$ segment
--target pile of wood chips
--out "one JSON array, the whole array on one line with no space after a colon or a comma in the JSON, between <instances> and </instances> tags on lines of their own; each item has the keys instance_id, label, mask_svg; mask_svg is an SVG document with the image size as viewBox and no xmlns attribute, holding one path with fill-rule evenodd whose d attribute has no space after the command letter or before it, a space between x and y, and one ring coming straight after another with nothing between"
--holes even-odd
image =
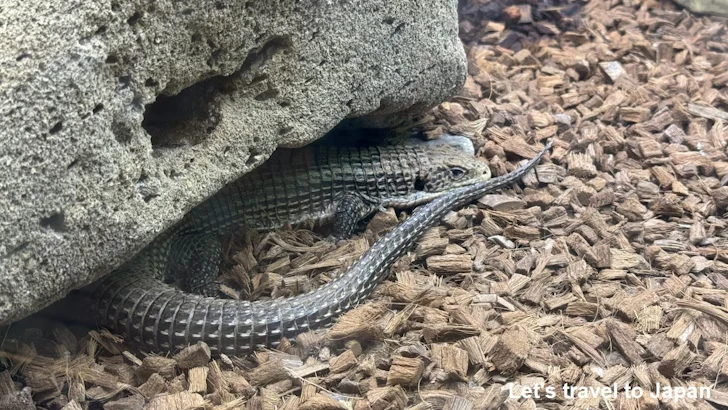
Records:
<instances>
[{"instance_id":1,"label":"pile of wood chips","mask_svg":"<svg viewBox=\"0 0 728 410\"><path fill-rule=\"evenodd\" d=\"M461 4L461 34L469 60L467 83L458 96L434 109L428 134L457 133L470 136L497 176L507 173L538 152L546 138L558 136L551 155L519 184L451 214L419 242L415 250L395 264L390 277L368 302L343 316L331 329L304 334L273 351L262 351L248 358L226 357L212 361L207 345L194 345L172 357L134 355L109 333L64 327L61 323L13 325L21 339L4 338L0 356L7 369L0 373L0 409L138 409L361 410L620 409L710 409L728 405L728 232L725 214L728 203L728 127L728 19L694 16L663 0L594 0L586 4L564 0L543 5L476 0ZM365 232L336 246L305 229L284 229L269 234L236 236L230 243L225 276L245 290L224 289L231 297L255 300L301 294L331 280L384 233L407 216L390 211L376 214Z\"/></svg>"}]
</instances>

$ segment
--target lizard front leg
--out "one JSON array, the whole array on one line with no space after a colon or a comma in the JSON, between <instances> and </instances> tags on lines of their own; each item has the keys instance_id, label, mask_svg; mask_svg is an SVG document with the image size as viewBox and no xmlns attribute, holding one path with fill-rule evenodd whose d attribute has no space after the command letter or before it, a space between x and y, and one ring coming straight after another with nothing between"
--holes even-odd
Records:
<instances>
[{"instance_id":1,"label":"lizard front leg","mask_svg":"<svg viewBox=\"0 0 728 410\"><path fill-rule=\"evenodd\" d=\"M353 194L346 194L338 204L334 217L334 223L332 235L334 240L340 240L350 237L358 222L368 215L372 211L372 207L366 203L360 196Z\"/></svg>"},{"instance_id":2,"label":"lizard front leg","mask_svg":"<svg viewBox=\"0 0 728 410\"><path fill-rule=\"evenodd\" d=\"M191 293L200 294L206 296L218 296L219 287L218 274L218 268L222 255L222 246L217 234L192 234L183 239L184 258L174 265L172 275L178 287L182 290Z\"/></svg>"}]
</instances>

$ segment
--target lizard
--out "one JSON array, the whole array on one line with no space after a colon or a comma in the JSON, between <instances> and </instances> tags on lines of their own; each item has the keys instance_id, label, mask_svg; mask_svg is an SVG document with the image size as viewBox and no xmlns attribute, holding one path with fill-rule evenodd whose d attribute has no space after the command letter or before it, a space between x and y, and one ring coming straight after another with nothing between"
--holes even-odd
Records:
<instances>
[{"instance_id":1,"label":"lizard","mask_svg":"<svg viewBox=\"0 0 728 410\"><path fill-rule=\"evenodd\" d=\"M329 325L338 316L361 303L388 274L393 263L413 246L424 232L452 210L462 206L487 193L515 182L533 168L552 145L551 140L540 153L515 172L493 179L488 164L472 156L472 142L469 150L445 144L433 144L402 146L348 147L324 146L277 151L262 165L232 183L191 211L177 224L163 233L129 262L114 272L84 289L85 295L90 295L97 322L142 352L172 352L201 341L207 343L213 356L247 354L266 347L276 347L284 337L291 338L300 333ZM347 237L359 221L382 207L411 208L419 206L407 219L377 241L342 274L332 281L308 293L289 298L253 302L215 297L217 269L220 259L220 234L240 226L263 230L307 220L333 221L333 238ZM170 286L169 281L177 281L179 287Z\"/></svg>"}]
</instances>

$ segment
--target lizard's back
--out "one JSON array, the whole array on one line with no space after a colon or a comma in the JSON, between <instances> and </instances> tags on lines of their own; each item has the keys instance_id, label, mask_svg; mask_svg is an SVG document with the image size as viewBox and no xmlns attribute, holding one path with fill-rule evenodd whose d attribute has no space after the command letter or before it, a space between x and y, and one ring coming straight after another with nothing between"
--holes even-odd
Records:
<instances>
[{"instance_id":1,"label":"lizard's back","mask_svg":"<svg viewBox=\"0 0 728 410\"><path fill-rule=\"evenodd\" d=\"M379 203L391 198L399 198L411 194L416 184L417 172L427 165L428 160L422 148L409 146L367 147L312 146L299 149L279 149L265 162L254 170L226 186L219 192L188 214L188 223L201 230L228 231L238 225L245 225L253 229L272 229L289 223L293 224L308 221L328 221L334 214L336 206L343 196L353 193L363 198Z\"/></svg>"}]
</instances>

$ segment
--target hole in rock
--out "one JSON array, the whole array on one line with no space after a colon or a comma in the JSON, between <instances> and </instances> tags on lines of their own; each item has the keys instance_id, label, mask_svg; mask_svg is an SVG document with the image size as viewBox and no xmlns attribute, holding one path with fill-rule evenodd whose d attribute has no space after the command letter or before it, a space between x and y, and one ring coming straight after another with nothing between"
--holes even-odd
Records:
<instances>
[{"instance_id":1,"label":"hole in rock","mask_svg":"<svg viewBox=\"0 0 728 410\"><path fill-rule=\"evenodd\" d=\"M255 77L251 80L249 84L255 84L263 81L269 78L268 74L263 74Z\"/></svg>"},{"instance_id":2,"label":"hole in rock","mask_svg":"<svg viewBox=\"0 0 728 410\"><path fill-rule=\"evenodd\" d=\"M279 91L275 89L269 89L255 96L254 99L258 101L263 101L275 98L279 95Z\"/></svg>"},{"instance_id":3,"label":"hole in rock","mask_svg":"<svg viewBox=\"0 0 728 410\"><path fill-rule=\"evenodd\" d=\"M51 135L55 134L59 132L63 129L63 125L62 121L58 121L49 131L49 132Z\"/></svg>"},{"instance_id":4,"label":"hole in rock","mask_svg":"<svg viewBox=\"0 0 728 410\"><path fill-rule=\"evenodd\" d=\"M142 126L150 136L153 149L189 146L202 143L214 130L222 117L216 102L216 96L227 93L241 86L248 86L249 82L241 80L241 75L251 75L254 81L264 81L268 74L254 74L274 55L291 46L291 40L283 36L276 36L263 43L258 49L250 52L241 66L240 70L228 76L217 76L203 80L184 89L175 95L160 94L153 103L146 105ZM278 96L278 90L269 90L255 97L261 100Z\"/></svg>"},{"instance_id":5,"label":"hole in rock","mask_svg":"<svg viewBox=\"0 0 728 410\"><path fill-rule=\"evenodd\" d=\"M119 79L120 87L123 88L129 88L131 85L131 76L120 76Z\"/></svg>"},{"instance_id":6,"label":"hole in rock","mask_svg":"<svg viewBox=\"0 0 728 410\"><path fill-rule=\"evenodd\" d=\"M190 144L195 145L202 142L209 132L213 118L219 117L213 101L217 89L216 84L219 79L215 77L189 87L174 96L160 95L154 103L146 105L142 126L151 137L152 148L171 147L176 147Z\"/></svg>"},{"instance_id":7,"label":"hole in rock","mask_svg":"<svg viewBox=\"0 0 728 410\"><path fill-rule=\"evenodd\" d=\"M134 14L127 19L127 23L132 26L138 23L139 19L143 16L142 15L140 12L135 12Z\"/></svg>"},{"instance_id":8,"label":"hole in rock","mask_svg":"<svg viewBox=\"0 0 728 410\"><path fill-rule=\"evenodd\" d=\"M51 131L48 131L51 135L56 134L62 130L63 128L63 121L59 121L49 130Z\"/></svg>"},{"instance_id":9,"label":"hole in rock","mask_svg":"<svg viewBox=\"0 0 728 410\"><path fill-rule=\"evenodd\" d=\"M66 230L65 225L65 217L63 212L57 212L45 218L41 218L40 224L43 228L47 228L57 232L63 232Z\"/></svg>"}]
</instances>

